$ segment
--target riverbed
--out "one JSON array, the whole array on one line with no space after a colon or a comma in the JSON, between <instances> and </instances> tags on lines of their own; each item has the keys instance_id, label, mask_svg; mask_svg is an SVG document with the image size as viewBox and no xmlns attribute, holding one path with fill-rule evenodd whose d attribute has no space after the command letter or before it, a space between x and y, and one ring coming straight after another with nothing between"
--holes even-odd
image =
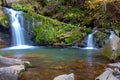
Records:
<instances>
[{"instance_id":1,"label":"riverbed","mask_svg":"<svg viewBox=\"0 0 120 80\"><path fill-rule=\"evenodd\" d=\"M75 75L75 80L94 80L95 78L96 77L103 72L106 66L105 64L109 62L104 58L101 55L101 50L99 49L92 50L82 49L64 48L53 48L37 47L38 48L24 49L2 50L1 49L0 54L7 57L17 58L25 60L30 61L32 65L28 68L27 69L23 75L18 79L21 80L53 80L53 78L59 75L63 74L67 74L74 73Z\"/></svg>"}]
</instances>

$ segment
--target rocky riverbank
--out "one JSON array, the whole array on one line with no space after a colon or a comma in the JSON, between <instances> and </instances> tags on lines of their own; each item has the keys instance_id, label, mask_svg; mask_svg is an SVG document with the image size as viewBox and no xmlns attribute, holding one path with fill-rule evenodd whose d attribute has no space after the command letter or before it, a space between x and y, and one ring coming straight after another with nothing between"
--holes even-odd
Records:
<instances>
[{"instance_id":1,"label":"rocky riverbank","mask_svg":"<svg viewBox=\"0 0 120 80\"><path fill-rule=\"evenodd\" d=\"M22 76L28 66L30 66L30 62L26 61L23 61L19 59L9 58L1 56L0 57L0 80L18 80L18 78Z\"/></svg>"}]
</instances>

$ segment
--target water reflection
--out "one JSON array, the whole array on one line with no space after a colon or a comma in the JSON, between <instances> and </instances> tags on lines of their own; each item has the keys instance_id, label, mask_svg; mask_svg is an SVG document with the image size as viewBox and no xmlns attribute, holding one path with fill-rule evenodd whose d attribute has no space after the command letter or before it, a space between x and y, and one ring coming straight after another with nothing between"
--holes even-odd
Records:
<instances>
[{"instance_id":1,"label":"water reflection","mask_svg":"<svg viewBox=\"0 0 120 80\"><path fill-rule=\"evenodd\" d=\"M87 49L86 55L87 55L85 59L86 59L86 64L87 62L88 66L92 66L93 64L93 54L92 56L93 51L91 50L88 51Z\"/></svg>"}]
</instances>

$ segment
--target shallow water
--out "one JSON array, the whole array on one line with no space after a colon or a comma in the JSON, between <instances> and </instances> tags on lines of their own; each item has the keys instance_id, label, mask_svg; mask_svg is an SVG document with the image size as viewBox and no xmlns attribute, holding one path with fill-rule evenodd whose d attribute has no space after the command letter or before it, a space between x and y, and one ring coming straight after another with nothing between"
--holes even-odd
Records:
<instances>
[{"instance_id":1,"label":"shallow water","mask_svg":"<svg viewBox=\"0 0 120 80\"><path fill-rule=\"evenodd\" d=\"M80 49L64 48L34 48L32 49L11 50L1 50L0 53L2 55L8 57L20 58L21 59L30 61L32 64L32 66L28 68L26 72L24 74L20 79L21 80L53 80L53 78L59 75L64 74L74 73L75 75L75 80L93 80L103 71L105 67L105 63L107 63L107 61L99 55L100 55L100 50L84 50Z\"/></svg>"}]
</instances>

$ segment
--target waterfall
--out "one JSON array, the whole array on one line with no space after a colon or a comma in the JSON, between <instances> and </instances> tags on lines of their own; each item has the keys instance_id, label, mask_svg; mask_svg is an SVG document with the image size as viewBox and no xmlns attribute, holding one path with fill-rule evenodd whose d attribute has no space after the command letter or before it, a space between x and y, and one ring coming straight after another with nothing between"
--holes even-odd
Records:
<instances>
[{"instance_id":1,"label":"waterfall","mask_svg":"<svg viewBox=\"0 0 120 80\"><path fill-rule=\"evenodd\" d=\"M110 39L115 35L114 31L110 30L110 34L109 39Z\"/></svg>"},{"instance_id":2,"label":"waterfall","mask_svg":"<svg viewBox=\"0 0 120 80\"><path fill-rule=\"evenodd\" d=\"M12 47L10 48L15 49L19 49L23 48L21 49L33 47L31 46L26 45L24 34L24 19L22 13L24 13L20 11L16 11L12 9L6 8L4 9L5 13L7 13L9 16L10 24L12 32Z\"/></svg>"},{"instance_id":3,"label":"waterfall","mask_svg":"<svg viewBox=\"0 0 120 80\"><path fill-rule=\"evenodd\" d=\"M87 38L87 47L93 47L93 34L89 34Z\"/></svg>"},{"instance_id":4,"label":"waterfall","mask_svg":"<svg viewBox=\"0 0 120 80\"><path fill-rule=\"evenodd\" d=\"M96 29L95 31L88 35L87 40L87 47L86 45L85 49L95 49L94 41L93 40L93 36L97 31Z\"/></svg>"}]
</instances>

